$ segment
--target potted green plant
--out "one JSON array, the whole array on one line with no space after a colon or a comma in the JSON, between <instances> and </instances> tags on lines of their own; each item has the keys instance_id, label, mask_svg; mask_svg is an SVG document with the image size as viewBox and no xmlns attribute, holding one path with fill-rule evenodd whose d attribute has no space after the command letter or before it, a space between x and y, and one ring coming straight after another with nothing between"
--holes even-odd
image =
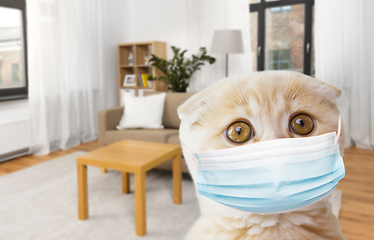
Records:
<instances>
[{"instance_id":1,"label":"potted green plant","mask_svg":"<svg viewBox=\"0 0 374 240\"><path fill-rule=\"evenodd\" d=\"M209 64L213 64L216 59L208 55L205 47L201 47L197 55L192 55L192 60L187 58L184 56L187 50L182 51L174 46L171 46L174 55L172 59L168 61L164 59L158 57L152 54L150 61L152 65L159 69L166 75L157 77L157 80L165 81L170 89L174 92L186 92L189 85L190 78L195 71L200 70L200 67L204 65L204 62L209 62Z\"/></svg>"},{"instance_id":2,"label":"potted green plant","mask_svg":"<svg viewBox=\"0 0 374 240\"><path fill-rule=\"evenodd\" d=\"M149 87L153 87L153 82L154 78L153 75L149 75L147 81L148 88Z\"/></svg>"}]
</instances>

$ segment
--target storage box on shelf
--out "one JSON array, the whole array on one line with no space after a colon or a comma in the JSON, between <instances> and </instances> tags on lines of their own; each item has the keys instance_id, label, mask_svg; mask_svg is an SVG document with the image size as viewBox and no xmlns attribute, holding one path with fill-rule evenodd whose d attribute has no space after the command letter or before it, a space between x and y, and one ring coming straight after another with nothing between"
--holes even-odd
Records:
<instances>
[{"instance_id":1,"label":"storage box on shelf","mask_svg":"<svg viewBox=\"0 0 374 240\"><path fill-rule=\"evenodd\" d=\"M139 78L139 74L149 74L158 77L162 75L161 71L155 67L151 66L147 61L152 53L155 55L162 58L167 59L167 46L166 42L161 42L154 41L150 42L140 42L119 44L118 47L118 101L121 106L121 89L130 89L134 91L136 96L138 96L140 91L144 90L155 91L168 91L167 85L161 81L153 81L152 87L143 87L140 83ZM124 82L126 75L135 75L136 86L124 86ZM132 66L129 62L129 57L131 53L133 57Z\"/></svg>"}]
</instances>

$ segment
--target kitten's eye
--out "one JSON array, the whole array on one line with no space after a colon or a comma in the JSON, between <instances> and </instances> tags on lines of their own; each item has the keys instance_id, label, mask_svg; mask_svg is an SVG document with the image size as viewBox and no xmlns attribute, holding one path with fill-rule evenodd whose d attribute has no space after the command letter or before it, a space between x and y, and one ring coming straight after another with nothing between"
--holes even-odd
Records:
<instances>
[{"instance_id":1,"label":"kitten's eye","mask_svg":"<svg viewBox=\"0 0 374 240\"><path fill-rule=\"evenodd\" d=\"M226 133L229 140L235 143L243 143L250 139L252 135L252 131L251 126L247 123L242 121L238 121L230 125L227 129Z\"/></svg>"},{"instance_id":2,"label":"kitten's eye","mask_svg":"<svg viewBox=\"0 0 374 240\"><path fill-rule=\"evenodd\" d=\"M305 114L299 114L295 116L294 116L290 122L290 127L291 131L299 135L306 135L310 133L314 128L314 123L312 118Z\"/></svg>"}]
</instances>

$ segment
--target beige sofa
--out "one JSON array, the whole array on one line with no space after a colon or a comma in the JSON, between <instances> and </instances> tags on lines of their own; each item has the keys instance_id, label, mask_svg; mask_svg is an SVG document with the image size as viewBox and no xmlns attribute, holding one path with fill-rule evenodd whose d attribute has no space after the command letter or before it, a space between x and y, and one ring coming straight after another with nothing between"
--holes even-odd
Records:
<instances>
[{"instance_id":1,"label":"beige sofa","mask_svg":"<svg viewBox=\"0 0 374 240\"><path fill-rule=\"evenodd\" d=\"M117 130L116 127L119 123L125 107L117 107L100 111L98 115L98 124L99 130L98 134L99 148L124 139L155 142L175 144L180 144L179 137L179 130L180 120L177 113L177 108L190 97L194 94L192 93L178 93L168 92L166 93L163 117L163 121L164 129L137 129ZM169 160L161 165L157 168L171 170L172 168L172 164L171 160ZM188 172L188 169L184 161L182 161L182 172ZM157 92L144 92L145 95L157 94Z\"/></svg>"}]
</instances>

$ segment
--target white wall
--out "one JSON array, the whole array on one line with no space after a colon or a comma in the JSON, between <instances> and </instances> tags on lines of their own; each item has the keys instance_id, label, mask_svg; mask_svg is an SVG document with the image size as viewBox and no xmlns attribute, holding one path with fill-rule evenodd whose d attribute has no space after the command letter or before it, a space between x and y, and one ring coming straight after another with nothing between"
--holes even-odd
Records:
<instances>
[{"instance_id":1,"label":"white wall","mask_svg":"<svg viewBox=\"0 0 374 240\"><path fill-rule=\"evenodd\" d=\"M129 30L130 38L130 42L143 41L150 41L154 40L167 42L168 48L168 59L172 57L172 53L170 47L174 45L183 49L188 49L187 14L187 5L185 0L130 0L130 26Z\"/></svg>"},{"instance_id":2,"label":"white wall","mask_svg":"<svg viewBox=\"0 0 374 240\"><path fill-rule=\"evenodd\" d=\"M129 7L129 0L101 0L102 16L102 24L101 28L102 34L102 60L104 84L101 87L104 92L105 101L102 106L106 108L118 106L117 89L117 44L127 42L129 42L129 26L130 18L128 13L130 12Z\"/></svg>"},{"instance_id":3,"label":"white wall","mask_svg":"<svg viewBox=\"0 0 374 240\"><path fill-rule=\"evenodd\" d=\"M102 88L106 97L103 107L112 107L117 106L117 54L116 50L117 44L126 42L147 41L165 41L168 45L168 58L171 58L172 54L170 47L174 45L183 49L188 49L187 16L187 5L185 0L102 0L102 24L101 28L102 34L103 72L104 84Z\"/></svg>"}]
</instances>

